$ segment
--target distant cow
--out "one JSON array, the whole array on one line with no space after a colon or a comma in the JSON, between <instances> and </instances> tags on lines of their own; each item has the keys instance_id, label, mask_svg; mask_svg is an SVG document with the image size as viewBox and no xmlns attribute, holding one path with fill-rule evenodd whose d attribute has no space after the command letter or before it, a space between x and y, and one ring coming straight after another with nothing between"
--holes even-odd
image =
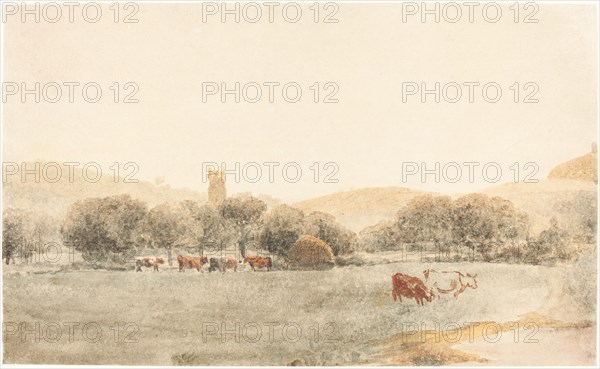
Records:
<instances>
[{"instance_id":1,"label":"distant cow","mask_svg":"<svg viewBox=\"0 0 600 369\"><path fill-rule=\"evenodd\" d=\"M272 260L270 257L252 256L248 256L243 259L244 264L248 263L251 267L253 271L256 271L256 268L261 268L266 267L268 272L269 270L270 272L272 265Z\"/></svg>"},{"instance_id":2,"label":"distant cow","mask_svg":"<svg viewBox=\"0 0 600 369\"><path fill-rule=\"evenodd\" d=\"M211 272L219 270L225 273L227 269L232 269L237 272L237 264L238 264L235 259L231 258L216 258L212 257L214 258L210 258L209 272Z\"/></svg>"},{"instance_id":3,"label":"distant cow","mask_svg":"<svg viewBox=\"0 0 600 369\"><path fill-rule=\"evenodd\" d=\"M395 302L398 297L401 303L404 296L409 299L414 298L418 305L423 305L423 300L430 302L433 300L433 295L430 288L429 290L420 278L406 275L399 273L397 273L392 276L392 295Z\"/></svg>"},{"instance_id":4,"label":"distant cow","mask_svg":"<svg viewBox=\"0 0 600 369\"><path fill-rule=\"evenodd\" d=\"M140 257L136 258L136 272L142 272L142 266L147 267L151 267L155 270L153 271L158 271L159 269L158 265L160 264L164 264L165 262L166 261L162 258L148 257Z\"/></svg>"},{"instance_id":5,"label":"distant cow","mask_svg":"<svg viewBox=\"0 0 600 369\"><path fill-rule=\"evenodd\" d=\"M179 272L183 272L187 269L196 269L197 271L201 271L202 266L208 262L207 257L195 257L178 255L177 259L179 267Z\"/></svg>"},{"instance_id":6,"label":"distant cow","mask_svg":"<svg viewBox=\"0 0 600 369\"><path fill-rule=\"evenodd\" d=\"M465 274L458 271L436 271L432 269L428 269L423 271L426 283L437 295L439 297L443 294L448 294L452 293L455 299L468 288L476 289L478 287L476 277L477 279L477 274L472 275L468 273Z\"/></svg>"}]
</instances>

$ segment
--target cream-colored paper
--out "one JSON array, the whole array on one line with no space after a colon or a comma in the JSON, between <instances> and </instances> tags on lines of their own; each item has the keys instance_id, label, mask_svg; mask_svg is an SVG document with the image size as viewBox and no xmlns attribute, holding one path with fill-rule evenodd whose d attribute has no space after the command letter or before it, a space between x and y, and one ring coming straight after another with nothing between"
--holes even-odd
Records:
<instances>
[{"instance_id":1,"label":"cream-colored paper","mask_svg":"<svg viewBox=\"0 0 600 369\"><path fill-rule=\"evenodd\" d=\"M265 2L135 2L91 3L3 2L2 35L2 252L2 364L190 366L500 366L592 366L597 364L597 247L598 4L594 2L455 2Z\"/></svg>"}]
</instances>

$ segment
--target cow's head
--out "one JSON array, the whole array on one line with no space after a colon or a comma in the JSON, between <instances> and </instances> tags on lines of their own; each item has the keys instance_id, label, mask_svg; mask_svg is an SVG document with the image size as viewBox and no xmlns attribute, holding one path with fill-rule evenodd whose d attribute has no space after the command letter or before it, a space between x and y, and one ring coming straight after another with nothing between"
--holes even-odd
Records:
<instances>
[{"instance_id":1,"label":"cow's head","mask_svg":"<svg viewBox=\"0 0 600 369\"><path fill-rule=\"evenodd\" d=\"M476 277L477 279L477 274L471 274L467 273L465 279L464 277L463 283L468 287L475 289L478 287Z\"/></svg>"}]
</instances>

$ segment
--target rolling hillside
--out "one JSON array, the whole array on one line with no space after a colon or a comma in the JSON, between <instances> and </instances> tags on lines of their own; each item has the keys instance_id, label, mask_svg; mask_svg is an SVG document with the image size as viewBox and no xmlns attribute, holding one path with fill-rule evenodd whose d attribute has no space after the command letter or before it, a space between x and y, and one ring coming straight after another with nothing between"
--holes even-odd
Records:
<instances>
[{"instance_id":1,"label":"rolling hillside","mask_svg":"<svg viewBox=\"0 0 600 369\"><path fill-rule=\"evenodd\" d=\"M536 234L548 227L551 218L555 217L561 226L570 227L583 222L587 219L594 218L597 211L597 154L593 151L585 155L558 165L551 171L547 179L534 183L508 183L479 191L490 196L499 196L512 201L515 205L529 214L531 223L531 233ZM368 188L332 194L295 203L294 206L306 212L321 211L334 215L338 221L354 231L359 232L366 227L373 226L382 221L391 219L397 211L413 198L428 192L397 187L385 187L383 188ZM452 194L452 198L456 198L465 194Z\"/></svg>"},{"instance_id":2,"label":"rolling hillside","mask_svg":"<svg viewBox=\"0 0 600 369\"><path fill-rule=\"evenodd\" d=\"M375 224L384 219L392 218L397 212L402 207L415 197L421 195L426 194L428 192L398 187L384 187L380 188L367 188L356 190L336 193L291 204L307 213L313 211L321 211L329 213L335 216L338 221L357 233L364 228Z\"/></svg>"},{"instance_id":3,"label":"rolling hillside","mask_svg":"<svg viewBox=\"0 0 600 369\"><path fill-rule=\"evenodd\" d=\"M189 199L206 202L206 194L201 192L187 189L175 189L166 184L158 185L143 181L136 183L125 183L122 177L115 180L110 174L104 174L97 183L86 182L81 172L81 168L74 168L73 182L69 182L68 168L64 167L61 179L54 184L42 178L37 184L33 176L29 176L26 181L22 181L20 175L7 176L7 180L3 185L3 208L12 207L44 212L54 217L61 218L65 215L68 208L75 201L90 197L103 197L121 194L128 194L137 199L145 201L149 207L165 202L174 202ZM27 168L34 168L33 163L28 163Z\"/></svg>"}]
</instances>

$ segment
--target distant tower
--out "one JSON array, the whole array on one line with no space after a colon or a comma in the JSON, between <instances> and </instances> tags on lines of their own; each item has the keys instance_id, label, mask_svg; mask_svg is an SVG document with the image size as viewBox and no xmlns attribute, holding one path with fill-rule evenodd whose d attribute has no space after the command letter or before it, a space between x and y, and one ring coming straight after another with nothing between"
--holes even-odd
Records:
<instances>
[{"instance_id":1,"label":"distant tower","mask_svg":"<svg viewBox=\"0 0 600 369\"><path fill-rule=\"evenodd\" d=\"M215 171L209 170L208 177L209 181L208 196L208 201L210 205L217 208L226 197L225 176L219 171Z\"/></svg>"}]
</instances>

